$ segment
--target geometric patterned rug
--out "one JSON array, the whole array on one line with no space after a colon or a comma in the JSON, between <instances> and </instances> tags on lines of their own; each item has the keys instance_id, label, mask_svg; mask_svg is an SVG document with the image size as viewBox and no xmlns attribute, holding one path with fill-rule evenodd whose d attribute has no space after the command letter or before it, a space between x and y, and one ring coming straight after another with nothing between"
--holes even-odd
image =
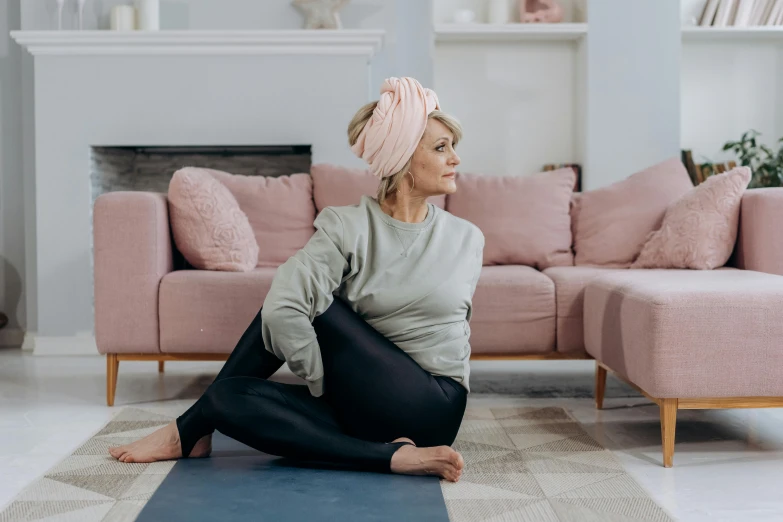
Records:
<instances>
[{"instance_id":1,"label":"geometric patterned rug","mask_svg":"<svg viewBox=\"0 0 783 522\"><path fill-rule=\"evenodd\" d=\"M102 521L133 521L177 461L169 461L146 464L127 464L119 462L108 454L108 447L132 442L171 422L171 417L136 408L128 407L122 409L108 424L70 455L22 492L0 515L1 522L43 520L83 522Z\"/></svg>"},{"instance_id":2,"label":"geometric patterned rug","mask_svg":"<svg viewBox=\"0 0 783 522\"><path fill-rule=\"evenodd\" d=\"M626 472L617 459L584 431L580 424L561 407L472 407L467 410L457 439L452 447L463 455L465 468L458 483L440 481L451 522L506 521L554 522L673 521Z\"/></svg>"},{"instance_id":3,"label":"geometric patterned rug","mask_svg":"<svg viewBox=\"0 0 783 522\"><path fill-rule=\"evenodd\" d=\"M471 407L467 409L458 437L453 447L463 455L465 467L459 483L440 482L451 522L648 521L673 521L623 469L615 457L587 434L575 420L561 407ZM147 464L126 464L118 462L107 453L108 447L135 441L169 422L176 417L138 408L126 407L98 432L73 453L20 493L0 515L0 522L41 520L87 522L132 522L173 467L176 461Z\"/></svg>"}]
</instances>

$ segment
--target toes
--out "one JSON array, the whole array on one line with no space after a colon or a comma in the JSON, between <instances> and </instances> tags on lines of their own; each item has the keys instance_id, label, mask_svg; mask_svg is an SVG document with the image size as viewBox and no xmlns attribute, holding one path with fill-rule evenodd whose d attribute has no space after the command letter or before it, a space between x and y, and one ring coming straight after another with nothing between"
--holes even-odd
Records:
<instances>
[{"instance_id":1,"label":"toes","mask_svg":"<svg viewBox=\"0 0 783 522\"><path fill-rule=\"evenodd\" d=\"M118 447L113 447L109 448L109 453L116 458L118 458L122 455L127 452L126 446L120 446Z\"/></svg>"}]
</instances>

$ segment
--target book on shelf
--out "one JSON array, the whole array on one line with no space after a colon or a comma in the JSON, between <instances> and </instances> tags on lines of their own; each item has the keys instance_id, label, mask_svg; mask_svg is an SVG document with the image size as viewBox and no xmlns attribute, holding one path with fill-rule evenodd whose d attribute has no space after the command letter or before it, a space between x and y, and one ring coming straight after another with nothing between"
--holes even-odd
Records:
<instances>
[{"instance_id":1,"label":"book on shelf","mask_svg":"<svg viewBox=\"0 0 783 522\"><path fill-rule=\"evenodd\" d=\"M721 0L714 20L713 25L719 27L725 27L733 24L733 16L737 6L737 0Z\"/></svg>"},{"instance_id":2,"label":"book on shelf","mask_svg":"<svg viewBox=\"0 0 783 522\"><path fill-rule=\"evenodd\" d=\"M699 26L727 27L732 26L739 27L768 26L783 25L783 0L706 0L705 5L698 23Z\"/></svg>"},{"instance_id":3,"label":"book on shelf","mask_svg":"<svg viewBox=\"0 0 783 522\"><path fill-rule=\"evenodd\" d=\"M580 164L568 163L562 163L558 164L554 163L550 163L543 166L543 171L551 171L560 169L565 168L570 168L575 171L576 176L574 188L574 192L581 192L581 186L582 168Z\"/></svg>"}]
</instances>

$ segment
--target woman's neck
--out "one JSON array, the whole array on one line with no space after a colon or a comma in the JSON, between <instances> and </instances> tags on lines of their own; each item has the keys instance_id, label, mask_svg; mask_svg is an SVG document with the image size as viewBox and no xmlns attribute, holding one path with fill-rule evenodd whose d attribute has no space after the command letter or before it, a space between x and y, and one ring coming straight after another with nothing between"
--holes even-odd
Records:
<instances>
[{"instance_id":1,"label":"woman's neck","mask_svg":"<svg viewBox=\"0 0 783 522\"><path fill-rule=\"evenodd\" d=\"M423 196L407 195L398 196L395 194L387 197L381 207L384 212L393 218L400 221L408 223L418 223L422 222L426 219L428 212L427 198Z\"/></svg>"}]
</instances>

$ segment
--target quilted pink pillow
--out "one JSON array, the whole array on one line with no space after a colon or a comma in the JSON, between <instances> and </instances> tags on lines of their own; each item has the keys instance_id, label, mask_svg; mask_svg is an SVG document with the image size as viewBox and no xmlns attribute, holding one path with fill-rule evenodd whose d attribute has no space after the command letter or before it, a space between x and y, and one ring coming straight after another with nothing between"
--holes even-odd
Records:
<instances>
[{"instance_id":1,"label":"quilted pink pillow","mask_svg":"<svg viewBox=\"0 0 783 522\"><path fill-rule=\"evenodd\" d=\"M728 172L712 176L677 200L666 211L661 228L650 234L639 256L630 268L667 268L712 269L725 265L734 249L737 233L741 200L751 178L751 170L747 167L738 167Z\"/></svg>"},{"instance_id":2,"label":"quilted pink pillow","mask_svg":"<svg viewBox=\"0 0 783 522\"><path fill-rule=\"evenodd\" d=\"M313 201L313 186L311 177L307 172L276 177L235 175L216 170L204 169L228 188L236 199L240 207L247 216L259 247L257 266L277 267L303 247L315 232L314 223L316 213Z\"/></svg>"},{"instance_id":3,"label":"quilted pink pillow","mask_svg":"<svg viewBox=\"0 0 783 522\"><path fill-rule=\"evenodd\" d=\"M313 181L313 197L317 212L328 206L344 206L358 204L362 195L375 196L380 181L365 169L350 168L324 163L311 165L311 174ZM445 205L446 195L428 197L428 201L443 209Z\"/></svg>"},{"instance_id":4,"label":"quilted pink pillow","mask_svg":"<svg viewBox=\"0 0 783 522\"><path fill-rule=\"evenodd\" d=\"M575 264L614 267L629 267L638 255L649 233L659 228L667 207L694 186L680 158L672 158L634 174L623 180L608 186L575 195L571 212L574 243Z\"/></svg>"},{"instance_id":5,"label":"quilted pink pillow","mask_svg":"<svg viewBox=\"0 0 783 522\"><path fill-rule=\"evenodd\" d=\"M484 233L485 241L483 265L521 264L541 269L553 266L573 266L571 223L569 209L576 175L571 168L529 175L509 176L495 176L457 173L457 192L447 196L447 211L476 225Z\"/></svg>"},{"instance_id":6,"label":"quilted pink pillow","mask_svg":"<svg viewBox=\"0 0 783 522\"><path fill-rule=\"evenodd\" d=\"M251 271L256 265L259 249L247 217L240 208L236 200L229 190L213 177L203 170L194 168L184 168L175 172L170 182L168 192L168 206L173 237L177 248L191 265L197 269L242 272Z\"/></svg>"}]
</instances>

